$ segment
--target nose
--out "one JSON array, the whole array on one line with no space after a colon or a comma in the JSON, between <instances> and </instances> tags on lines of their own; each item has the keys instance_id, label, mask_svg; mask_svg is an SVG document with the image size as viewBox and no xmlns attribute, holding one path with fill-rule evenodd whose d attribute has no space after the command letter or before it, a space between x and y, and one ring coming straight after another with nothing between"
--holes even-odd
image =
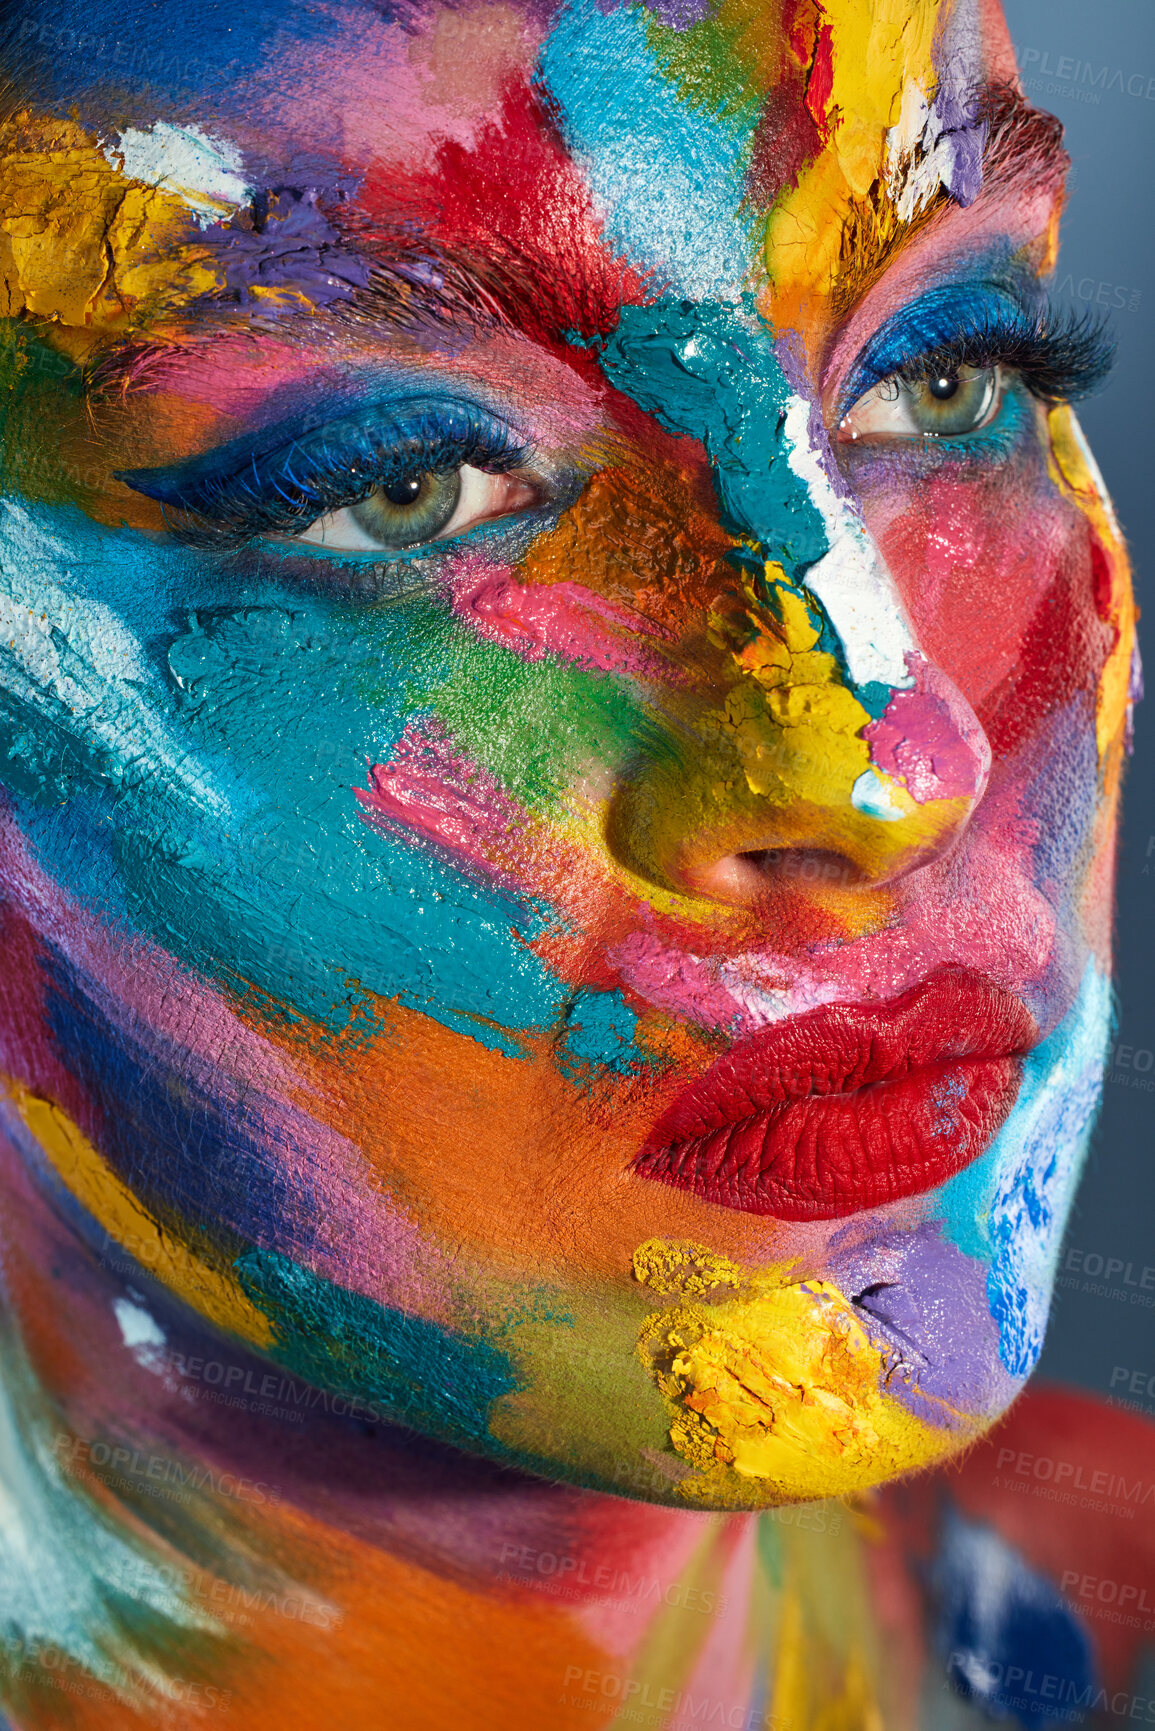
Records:
<instances>
[{"instance_id":1,"label":"nose","mask_svg":"<svg viewBox=\"0 0 1155 1731\"><path fill-rule=\"evenodd\" d=\"M899 881L954 847L984 794L991 750L977 717L961 692L919 649L895 583L852 502L836 495L809 439L809 407L795 395L782 407L766 466L768 485L752 485L749 460L737 480L732 473L736 413L728 416L726 448L712 450L709 431L703 441L714 463L722 512L746 543L735 578L715 602L695 649L693 691L663 694L661 740L619 785L608 816L608 845L629 868L671 891L749 905L782 879L874 887ZM697 338L689 356L697 364L704 345Z\"/></svg>"},{"instance_id":2,"label":"nose","mask_svg":"<svg viewBox=\"0 0 1155 1731\"><path fill-rule=\"evenodd\" d=\"M768 561L760 578L744 577L739 603L716 607L710 622L714 647L711 686L666 733L667 749L653 752L619 788L610 812L609 845L631 868L669 889L733 904L752 904L775 881L876 886L898 880L942 855L957 842L985 788L991 753L981 726L962 694L910 641L898 597L860 534L857 548L833 547L841 567L814 570L805 586L790 582L781 566ZM870 621L880 607L888 641L906 639L898 669L887 664Z\"/></svg>"}]
</instances>

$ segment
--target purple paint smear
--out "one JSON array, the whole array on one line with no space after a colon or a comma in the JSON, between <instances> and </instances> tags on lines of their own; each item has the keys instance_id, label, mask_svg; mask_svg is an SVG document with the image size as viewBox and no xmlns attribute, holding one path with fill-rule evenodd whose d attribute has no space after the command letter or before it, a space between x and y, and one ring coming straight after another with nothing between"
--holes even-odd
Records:
<instances>
[{"instance_id":1,"label":"purple paint smear","mask_svg":"<svg viewBox=\"0 0 1155 1731\"><path fill-rule=\"evenodd\" d=\"M711 0L651 0L648 9L661 25L677 30L684 30L703 21L712 11Z\"/></svg>"},{"instance_id":2,"label":"purple paint smear","mask_svg":"<svg viewBox=\"0 0 1155 1731\"><path fill-rule=\"evenodd\" d=\"M942 69L938 91L933 106L933 115L939 135L949 137L952 147L952 163L946 179L947 189L958 204L965 207L973 203L981 190L983 179L983 157L988 135L988 122L977 118L977 94L966 80L964 68L955 62Z\"/></svg>"},{"instance_id":3,"label":"purple paint smear","mask_svg":"<svg viewBox=\"0 0 1155 1731\"><path fill-rule=\"evenodd\" d=\"M986 1266L942 1238L938 1223L931 1222L855 1248L836 1261L832 1273L841 1289L854 1301L876 1341L885 1348L891 1365L886 1391L922 1419L939 1426L982 1416L1003 1410L1020 1388L999 1361L999 1331L988 1307Z\"/></svg>"},{"instance_id":4,"label":"purple paint smear","mask_svg":"<svg viewBox=\"0 0 1155 1731\"><path fill-rule=\"evenodd\" d=\"M1143 665L1139 643L1136 638L1133 647L1129 675L1128 700L1126 709L1124 746L1126 755L1131 757L1134 747L1134 707L1143 700L1145 694Z\"/></svg>"},{"instance_id":5,"label":"purple paint smear","mask_svg":"<svg viewBox=\"0 0 1155 1731\"><path fill-rule=\"evenodd\" d=\"M677 30L685 30L701 22L710 15L713 8L713 0L645 0L646 8L660 25ZM597 10L605 17L617 10L623 0L594 0Z\"/></svg>"},{"instance_id":6,"label":"purple paint smear","mask_svg":"<svg viewBox=\"0 0 1155 1731\"><path fill-rule=\"evenodd\" d=\"M348 250L317 204L315 191L283 189L270 194L263 219L247 209L228 223L210 227L205 236L224 271L226 283L242 306L259 302L263 311L289 310L293 302L286 300L279 310L276 301L254 293L254 289L296 291L317 307L347 298L370 282L371 262Z\"/></svg>"}]
</instances>

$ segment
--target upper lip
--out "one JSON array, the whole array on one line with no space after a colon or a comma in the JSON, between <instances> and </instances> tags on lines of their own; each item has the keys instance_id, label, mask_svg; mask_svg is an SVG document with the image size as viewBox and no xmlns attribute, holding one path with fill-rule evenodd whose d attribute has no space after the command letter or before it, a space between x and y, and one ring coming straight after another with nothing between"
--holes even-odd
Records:
<instances>
[{"instance_id":1,"label":"upper lip","mask_svg":"<svg viewBox=\"0 0 1155 1731\"><path fill-rule=\"evenodd\" d=\"M656 1124L638 1158L641 1171L686 1186L712 1200L795 1218L827 1217L932 1186L965 1161L952 1158L948 1135L937 1148L911 1103L911 1089L888 1089L886 1147L869 1137L861 1150L848 1145L844 1112L834 1121L839 1102L875 1084L923 1081L932 1089L938 1071L943 1077L978 1078L984 1060L1018 1059L1038 1043L1039 1029L1023 1002L1012 992L963 967L946 966L893 999L875 1003L832 1003L757 1031L740 1040L676 1098ZM811 1116L801 1154L789 1141L806 1102ZM738 1150L732 1137L714 1141L710 1133L749 1126ZM780 1205L771 1207L757 1200L770 1186ZM825 1098L830 1107L813 1120L813 1111ZM865 1100L854 1116L856 1125L864 1122Z\"/></svg>"}]
</instances>

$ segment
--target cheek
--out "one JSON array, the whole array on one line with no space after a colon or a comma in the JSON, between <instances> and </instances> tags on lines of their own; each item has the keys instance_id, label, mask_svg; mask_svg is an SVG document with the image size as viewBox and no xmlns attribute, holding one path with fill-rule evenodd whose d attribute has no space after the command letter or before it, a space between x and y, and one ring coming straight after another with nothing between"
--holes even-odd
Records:
<instances>
[{"instance_id":1,"label":"cheek","mask_svg":"<svg viewBox=\"0 0 1155 1731\"><path fill-rule=\"evenodd\" d=\"M1095 607L1090 530L1084 515L1052 489L1042 474L1014 485L938 478L924 485L915 501L908 497L868 507L868 520L904 598L921 647L984 715L1011 707L1017 712L1014 733L1030 732L1041 710L1070 698L1079 689L1092 694L1110 644Z\"/></svg>"},{"instance_id":2,"label":"cheek","mask_svg":"<svg viewBox=\"0 0 1155 1731\"><path fill-rule=\"evenodd\" d=\"M552 586L564 581L629 604L635 623L675 638L694 628L720 586L732 575L724 562L736 543L719 525L712 484L702 462L692 462L676 440L646 431L649 460L621 465L591 476L580 498L552 532L538 539L521 566L521 581L536 586Z\"/></svg>"}]
</instances>

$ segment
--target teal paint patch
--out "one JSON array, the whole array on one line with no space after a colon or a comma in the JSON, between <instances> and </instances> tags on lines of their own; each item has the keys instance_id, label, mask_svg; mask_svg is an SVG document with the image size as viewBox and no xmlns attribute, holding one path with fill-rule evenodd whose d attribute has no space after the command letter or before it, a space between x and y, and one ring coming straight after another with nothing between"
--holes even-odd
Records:
<instances>
[{"instance_id":1,"label":"teal paint patch","mask_svg":"<svg viewBox=\"0 0 1155 1731\"><path fill-rule=\"evenodd\" d=\"M983 1158L942 1187L935 1198L944 1234L964 1252L988 1264L988 1304L1000 1330L1000 1358L1013 1376L1026 1377L1041 1351L1063 1233L1084 1160L1100 1097L1110 1035L1110 983L1089 964L1075 1004L1051 1035L1025 1059L1018 1098L998 1137Z\"/></svg>"},{"instance_id":2,"label":"teal paint patch","mask_svg":"<svg viewBox=\"0 0 1155 1731\"><path fill-rule=\"evenodd\" d=\"M606 992L587 991L576 994L567 1011L565 1038L559 1054L561 1066L568 1074L584 1067L607 1069L623 1074L633 1074L646 1066L646 1058L634 1044L638 1017L618 991Z\"/></svg>"},{"instance_id":3,"label":"teal paint patch","mask_svg":"<svg viewBox=\"0 0 1155 1731\"><path fill-rule=\"evenodd\" d=\"M790 467L785 417L793 392L776 356L772 339L750 305L744 316L733 308L717 304L700 306L667 297L652 307L626 306L601 361L609 379L670 431L700 440L711 462L726 527L739 536L754 536L764 559L779 562L793 582L830 549L825 526L803 479Z\"/></svg>"},{"instance_id":4,"label":"teal paint patch","mask_svg":"<svg viewBox=\"0 0 1155 1731\"><path fill-rule=\"evenodd\" d=\"M935 1213L941 1216L943 1234L967 1256L989 1264L992 1254L989 1227L990 1207L998 1181L1004 1151L1001 1132L986 1153L960 1172L938 1191L935 1200Z\"/></svg>"},{"instance_id":5,"label":"teal paint patch","mask_svg":"<svg viewBox=\"0 0 1155 1731\"><path fill-rule=\"evenodd\" d=\"M741 289L754 264L758 247L756 215L745 216L745 179L758 112L755 102L728 113L686 100L674 79L664 72L649 37L653 21L642 7L623 5L610 12L595 0L574 0L562 12L541 53L538 74L571 151L587 172L595 200L605 216L608 242L640 271L697 299Z\"/></svg>"},{"instance_id":6,"label":"teal paint patch","mask_svg":"<svg viewBox=\"0 0 1155 1731\"><path fill-rule=\"evenodd\" d=\"M76 1471L69 1472L59 1407L49 1398L8 1315L0 1316L0 1483L4 1485L5 1511L0 1526L0 1663L5 1699L22 1724L43 1723L44 1652L56 1653L56 1678L67 1675L77 1684L90 1675L129 1702L160 1675L196 1676L221 1661L218 1643L227 1633L210 1612L194 1603L166 1548L128 1530L109 1508L96 1501ZM20 1127L16 1112L10 1107L0 1110L6 1134Z\"/></svg>"},{"instance_id":7,"label":"teal paint patch","mask_svg":"<svg viewBox=\"0 0 1155 1731\"><path fill-rule=\"evenodd\" d=\"M894 688L883 682L876 680L853 686L855 697L873 719L881 719L894 695ZM833 654L842 668L847 685L853 684L846 666L846 657L841 641L826 620L824 636L828 635L830 642L821 639L817 647Z\"/></svg>"},{"instance_id":8,"label":"teal paint patch","mask_svg":"<svg viewBox=\"0 0 1155 1731\"><path fill-rule=\"evenodd\" d=\"M360 1415L402 1425L465 1446L489 1445L489 1412L494 1401L520 1387L507 1356L485 1340L457 1335L421 1318L381 1306L366 1297L337 1286L273 1251L251 1250L239 1257L233 1266L246 1295L270 1319L274 1336L273 1358L311 1385L350 1402Z\"/></svg>"},{"instance_id":9,"label":"teal paint patch","mask_svg":"<svg viewBox=\"0 0 1155 1731\"><path fill-rule=\"evenodd\" d=\"M0 644L0 681L8 707L7 751L42 865L58 882L229 989L261 994L272 1010L341 1030L355 1018L371 1032L373 998L397 999L512 1057L523 1055L518 1033L557 1025L568 989L526 945L554 916L537 898L472 878L367 824L353 789L367 786L368 763L386 761L414 711L414 695L392 669L407 669L436 684L456 675L447 610L425 598L374 606L291 591L279 561L209 579L210 560L157 539L100 531L71 509L4 506L5 562L0 598L10 620Z\"/></svg>"}]
</instances>

